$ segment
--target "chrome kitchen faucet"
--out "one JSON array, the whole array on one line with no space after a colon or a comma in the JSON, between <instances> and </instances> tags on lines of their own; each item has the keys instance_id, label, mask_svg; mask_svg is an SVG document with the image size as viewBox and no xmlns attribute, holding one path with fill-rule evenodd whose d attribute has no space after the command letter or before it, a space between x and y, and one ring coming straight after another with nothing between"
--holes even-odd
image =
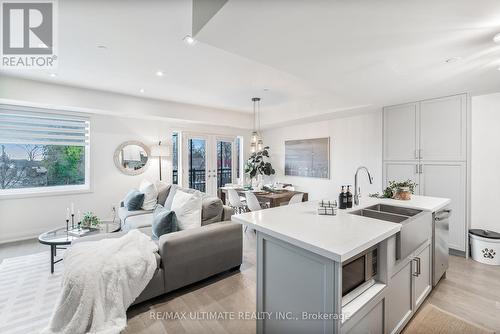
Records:
<instances>
[{"instance_id":1,"label":"chrome kitchen faucet","mask_svg":"<svg viewBox=\"0 0 500 334\"><path fill-rule=\"evenodd\" d=\"M355 181L354 188L355 186L354 195L354 205L359 205L359 198L361 195L360 189L358 187L358 172L361 170L365 170L367 174L369 181L370 185L371 184L373 183L373 179L369 171L366 167L362 166L361 166L357 168L355 175Z\"/></svg>"}]
</instances>

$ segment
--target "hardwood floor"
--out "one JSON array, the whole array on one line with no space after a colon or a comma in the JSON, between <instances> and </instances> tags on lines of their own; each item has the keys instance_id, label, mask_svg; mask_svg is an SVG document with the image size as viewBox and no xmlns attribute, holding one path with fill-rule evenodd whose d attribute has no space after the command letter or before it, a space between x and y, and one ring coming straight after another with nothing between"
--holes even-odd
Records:
<instances>
[{"instance_id":1,"label":"hardwood floor","mask_svg":"<svg viewBox=\"0 0 500 334\"><path fill-rule=\"evenodd\" d=\"M46 245L40 244L37 239L27 239L29 240L18 241L4 244L0 244L0 264L3 259L15 257L37 253L46 251L50 253L50 247Z\"/></svg>"},{"instance_id":2,"label":"hardwood floor","mask_svg":"<svg viewBox=\"0 0 500 334\"><path fill-rule=\"evenodd\" d=\"M256 328L254 319L244 320L170 319L164 319L171 312L186 312L186 316L193 315L203 316L208 312L251 312L255 311L256 282L255 247L255 234L249 230L244 235L244 259L240 271L228 272L130 308L128 312L129 321L125 333L255 333ZM500 333L500 267L489 266L459 257L451 256L446 279L442 280L428 298L426 302L463 320ZM8 244L0 245L0 260L9 257L19 256L49 250L35 240ZM418 327L418 322L426 317L414 317L408 326Z\"/></svg>"},{"instance_id":3,"label":"hardwood floor","mask_svg":"<svg viewBox=\"0 0 500 334\"><path fill-rule=\"evenodd\" d=\"M500 332L500 266L492 266L479 263L470 259L454 256L450 256L450 265L445 278L441 280L435 289L433 290L428 298L428 302L447 312L448 312L460 318L479 325L488 329Z\"/></svg>"}]
</instances>

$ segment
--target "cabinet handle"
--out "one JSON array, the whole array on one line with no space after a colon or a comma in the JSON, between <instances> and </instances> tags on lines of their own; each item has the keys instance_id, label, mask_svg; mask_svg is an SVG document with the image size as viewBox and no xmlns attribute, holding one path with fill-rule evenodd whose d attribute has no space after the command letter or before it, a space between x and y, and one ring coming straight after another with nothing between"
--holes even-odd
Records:
<instances>
[{"instance_id":1,"label":"cabinet handle","mask_svg":"<svg viewBox=\"0 0 500 334\"><path fill-rule=\"evenodd\" d=\"M420 276L421 272L421 258L417 257L416 256L417 262L417 275L416 275L417 277Z\"/></svg>"},{"instance_id":2,"label":"cabinet handle","mask_svg":"<svg viewBox=\"0 0 500 334\"><path fill-rule=\"evenodd\" d=\"M414 271L413 270L412 275L416 277L418 276L418 261L416 257L412 259L412 263L413 262L415 263L416 271Z\"/></svg>"},{"instance_id":3,"label":"cabinet handle","mask_svg":"<svg viewBox=\"0 0 500 334\"><path fill-rule=\"evenodd\" d=\"M421 163L419 166L419 174L423 174L423 167Z\"/></svg>"},{"instance_id":4,"label":"cabinet handle","mask_svg":"<svg viewBox=\"0 0 500 334\"><path fill-rule=\"evenodd\" d=\"M417 163L415 166L415 173L418 174L419 174L419 166Z\"/></svg>"},{"instance_id":5,"label":"cabinet handle","mask_svg":"<svg viewBox=\"0 0 500 334\"><path fill-rule=\"evenodd\" d=\"M452 214L452 210L450 209L446 209L446 210L439 211L437 214L436 212L435 221L441 221L446 220L450 218Z\"/></svg>"},{"instance_id":6,"label":"cabinet handle","mask_svg":"<svg viewBox=\"0 0 500 334\"><path fill-rule=\"evenodd\" d=\"M418 152L419 159L423 159L423 149L419 149L418 151L419 153Z\"/></svg>"}]
</instances>

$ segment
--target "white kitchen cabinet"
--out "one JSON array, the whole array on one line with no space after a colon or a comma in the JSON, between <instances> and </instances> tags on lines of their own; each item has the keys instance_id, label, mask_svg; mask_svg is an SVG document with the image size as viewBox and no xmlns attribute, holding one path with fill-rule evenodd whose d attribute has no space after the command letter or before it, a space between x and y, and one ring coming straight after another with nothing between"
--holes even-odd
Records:
<instances>
[{"instance_id":1,"label":"white kitchen cabinet","mask_svg":"<svg viewBox=\"0 0 500 334\"><path fill-rule=\"evenodd\" d=\"M413 160L418 159L417 152L419 142L417 127L418 107L418 103L410 103L408 104L393 106L384 108L383 126L384 128L384 160Z\"/></svg>"},{"instance_id":2,"label":"white kitchen cabinet","mask_svg":"<svg viewBox=\"0 0 500 334\"><path fill-rule=\"evenodd\" d=\"M342 333L355 334L382 334L384 331L384 300L382 299L362 318L351 328L347 331L342 330Z\"/></svg>"},{"instance_id":3,"label":"white kitchen cabinet","mask_svg":"<svg viewBox=\"0 0 500 334\"><path fill-rule=\"evenodd\" d=\"M386 297L386 319L387 333L399 333L422 304L432 289L432 259L431 242L430 239L409 256L401 261L402 266L398 266L399 270L391 276Z\"/></svg>"},{"instance_id":4,"label":"white kitchen cabinet","mask_svg":"<svg viewBox=\"0 0 500 334\"><path fill-rule=\"evenodd\" d=\"M453 211L450 221L449 244L450 248L467 254L467 240L469 199L467 195L470 190L467 181L469 173L468 166L469 155L467 151L470 127L467 94L456 95L395 106L385 107L383 113L383 149L384 153L383 178L383 184L387 185L389 181L402 181L410 179L418 184L415 193L419 195L450 198L452 202L451 207Z\"/></svg>"},{"instance_id":5,"label":"white kitchen cabinet","mask_svg":"<svg viewBox=\"0 0 500 334\"><path fill-rule=\"evenodd\" d=\"M417 184L415 191L417 195L419 192L419 166L417 162L386 162L384 165L384 182L383 180L384 188L388 186L389 181L396 181L400 182L402 181L411 180Z\"/></svg>"},{"instance_id":6,"label":"white kitchen cabinet","mask_svg":"<svg viewBox=\"0 0 500 334\"><path fill-rule=\"evenodd\" d=\"M418 309L432 289L432 274L431 245L427 244L423 249L416 253L413 260L414 266L413 276L414 302L414 310Z\"/></svg>"},{"instance_id":7,"label":"white kitchen cabinet","mask_svg":"<svg viewBox=\"0 0 500 334\"><path fill-rule=\"evenodd\" d=\"M404 267L391 277L388 292L386 298L386 319L387 333L397 333L411 317L413 312L412 287L412 262L408 261Z\"/></svg>"},{"instance_id":8,"label":"white kitchen cabinet","mask_svg":"<svg viewBox=\"0 0 500 334\"><path fill-rule=\"evenodd\" d=\"M413 162L384 162L384 176L383 183L386 187L389 181L404 181L409 179L416 183L415 194L425 196L451 198L451 203L450 208L453 210L450 218L449 241L449 247L462 252L466 252L467 223L466 174L466 163L461 162L455 163L444 163L438 162L434 163L424 162L417 163Z\"/></svg>"},{"instance_id":9,"label":"white kitchen cabinet","mask_svg":"<svg viewBox=\"0 0 500 334\"><path fill-rule=\"evenodd\" d=\"M419 140L419 159L427 161L466 161L466 155L467 105L467 94L458 95L424 101L420 102L419 115L420 127Z\"/></svg>"},{"instance_id":10,"label":"white kitchen cabinet","mask_svg":"<svg viewBox=\"0 0 500 334\"><path fill-rule=\"evenodd\" d=\"M437 164L424 163L422 169L422 174L420 174L420 194L427 196L450 198L451 200L450 208L453 210L449 221L449 247L464 252L466 251L466 238L467 234L466 211L466 167L465 163L448 164Z\"/></svg>"}]
</instances>

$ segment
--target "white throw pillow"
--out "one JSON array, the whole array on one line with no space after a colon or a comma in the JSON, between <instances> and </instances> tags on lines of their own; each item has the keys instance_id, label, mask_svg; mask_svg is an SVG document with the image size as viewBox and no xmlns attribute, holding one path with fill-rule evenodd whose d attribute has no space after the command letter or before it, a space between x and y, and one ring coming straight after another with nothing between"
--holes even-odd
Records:
<instances>
[{"instance_id":1,"label":"white throw pillow","mask_svg":"<svg viewBox=\"0 0 500 334\"><path fill-rule=\"evenodd\" d=\"M155 209L157 202L158 192L155 185L147 180L143 180L140 185L139 190L142 193L144 193L144 199L142 207L143 210L151 210Z\"/></svg>"},{"instance_id":2,"label":"white throw pillow","mask_svg":"<svg viewBox=\"0 0 500 334\"><path fill-rule=\"evenodd\" d=\"M201 222L202 202L202 196L198 193L186 193L179 189L177 189L172 202L171 211L175 212L179 229L183 230L195 228L201 226Z\"/></svg>"}]
</instances>

